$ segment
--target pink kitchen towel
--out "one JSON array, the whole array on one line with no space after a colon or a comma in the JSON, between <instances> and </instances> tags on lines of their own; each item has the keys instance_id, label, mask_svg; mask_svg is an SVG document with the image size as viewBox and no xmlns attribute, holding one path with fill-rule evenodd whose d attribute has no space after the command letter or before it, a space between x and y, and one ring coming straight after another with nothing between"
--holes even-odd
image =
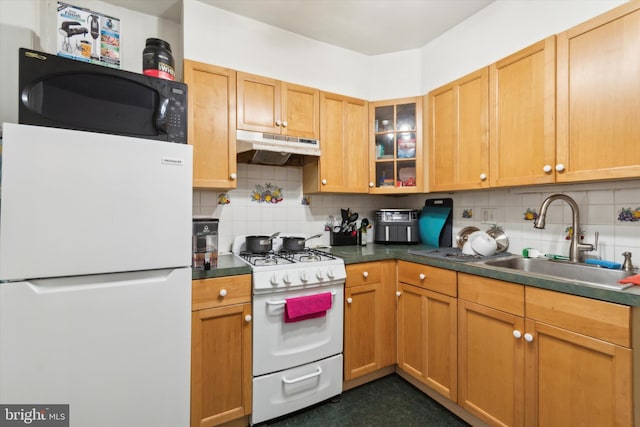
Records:
<instances>
[{"instance_id":1,"label":"pink kitchen towel","mask_svg":"<svg viewBox=\"0 0 640 427\"><path fill-rule=\"evenodd\" d=\"M332 293L330 292L323 293L299 297L286 299L286 303L285 307L284 316L285 323L297 322L308 319L322 317L326 315L326 311L332 307Z\"/></svg>"}]
</instances>

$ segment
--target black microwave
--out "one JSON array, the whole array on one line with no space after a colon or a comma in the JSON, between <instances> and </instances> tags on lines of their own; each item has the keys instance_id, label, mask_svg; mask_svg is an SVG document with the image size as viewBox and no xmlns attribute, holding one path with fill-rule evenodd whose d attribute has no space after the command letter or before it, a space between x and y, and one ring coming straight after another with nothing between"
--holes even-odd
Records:
<instances>
[{"instance_id":1,"label":"black microwave","mask_svg":"<svg viewBox=\"0 0 640 427\"><path fill-rule=\"evenodd\" d=\"M145 138L178 143L187 143L187 86L183 83L173 81L61 57L56 55L20 48L19 53L19 123Z\"/></svg>"}]
</instances>

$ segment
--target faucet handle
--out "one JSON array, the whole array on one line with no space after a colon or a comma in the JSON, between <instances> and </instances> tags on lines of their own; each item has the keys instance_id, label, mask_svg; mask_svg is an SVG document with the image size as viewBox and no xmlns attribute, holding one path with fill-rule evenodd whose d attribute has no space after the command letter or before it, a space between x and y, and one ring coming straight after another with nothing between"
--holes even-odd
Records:
<instances>
[{"instance_id":1,"label":"faucet handle","mask_svg":"<svg viewBox=\"0 0 640 427\"><path fill-rule=\"evenodd\" d=\"M577 245L579 251L593 251L597 250L599 237L599 232L595 232L595 240L594 244L587 243L583 243L579 242Z\"/></svg>"}]
</instances>

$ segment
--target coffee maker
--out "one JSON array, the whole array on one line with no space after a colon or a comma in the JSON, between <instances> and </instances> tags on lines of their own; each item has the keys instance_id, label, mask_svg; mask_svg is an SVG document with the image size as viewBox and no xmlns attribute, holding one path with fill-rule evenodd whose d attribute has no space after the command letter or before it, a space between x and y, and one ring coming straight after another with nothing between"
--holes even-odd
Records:
<instances>
[{"instance_id":1,"label":"coffee maker","mask_svg":"<svg viewBox=\"0 0 640 427\"><path fill-rule=\"evenodd\" d=\"M208 270L217 266L218 250L218 230L219 220L210 218L193 218L192 249L193 260L192 261L192 268L199 269Z\"/></svg>"}]
</instances>

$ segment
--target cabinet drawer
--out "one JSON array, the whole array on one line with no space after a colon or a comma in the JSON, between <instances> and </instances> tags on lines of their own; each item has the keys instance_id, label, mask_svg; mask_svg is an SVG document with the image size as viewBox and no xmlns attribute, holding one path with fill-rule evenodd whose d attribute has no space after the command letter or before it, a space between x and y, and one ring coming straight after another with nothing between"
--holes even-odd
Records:
<instances>
[{"instance_id":1,"label":"cabinet drawer","mask_svg":"<svg viewBox=\"0 0 640 427\"><path fill-rule=\"evenodd\" d=\"M438 268L420 264L403 261L398 261L398 281L448 295L453 297L457 297L457 275L455 271Z\"/></svg>"},{"instance_id":2,"label":"cabinet drawer","mask_svg":"<svg viewBox=\"0 0 640 427\"><path fill-rule=\"evenodd\" d=\"M524 285L521 285L507 282L463 273L458 273L458 297L462 299L496 309L519 316L524 316L525 312L525 296Z\"/></svg>"},{"instance_id":3,"label":"cabinet drawer","mask_svg":"<svg viewBox=\"0 0 640 427\"><path fill-rule=\"evenodd\" d=\"M630 334L631 308L627 306L603 301L536 288L526 287L526 313L528 318L553 325L592 337L630 348Z\"/></svg>"},{"instance_id":4,"label":"cabinet drawer","mask_svg":"<svg viewBox=\"0 0 640 427\"><path fill-rule=\"evenodd\" d=\"M382 262L371 262L369 263L365 263L349 265L346 266L346 271L347 275L346 280L346 287L358 286L363 284L380 283L382 280Z\"/></svg>"},{"instance_id":5,"label":"cabinet drawer","mask_svg":"<svg viewBox=\"0 0 640 427\"><path fill-rule=\"evenodd\" d=\"M243 303L247 303L251 301L251 275L240 275L220 278L215 278L192 281L192 311L235 304Z\"/></svg>"}]
</instances>

